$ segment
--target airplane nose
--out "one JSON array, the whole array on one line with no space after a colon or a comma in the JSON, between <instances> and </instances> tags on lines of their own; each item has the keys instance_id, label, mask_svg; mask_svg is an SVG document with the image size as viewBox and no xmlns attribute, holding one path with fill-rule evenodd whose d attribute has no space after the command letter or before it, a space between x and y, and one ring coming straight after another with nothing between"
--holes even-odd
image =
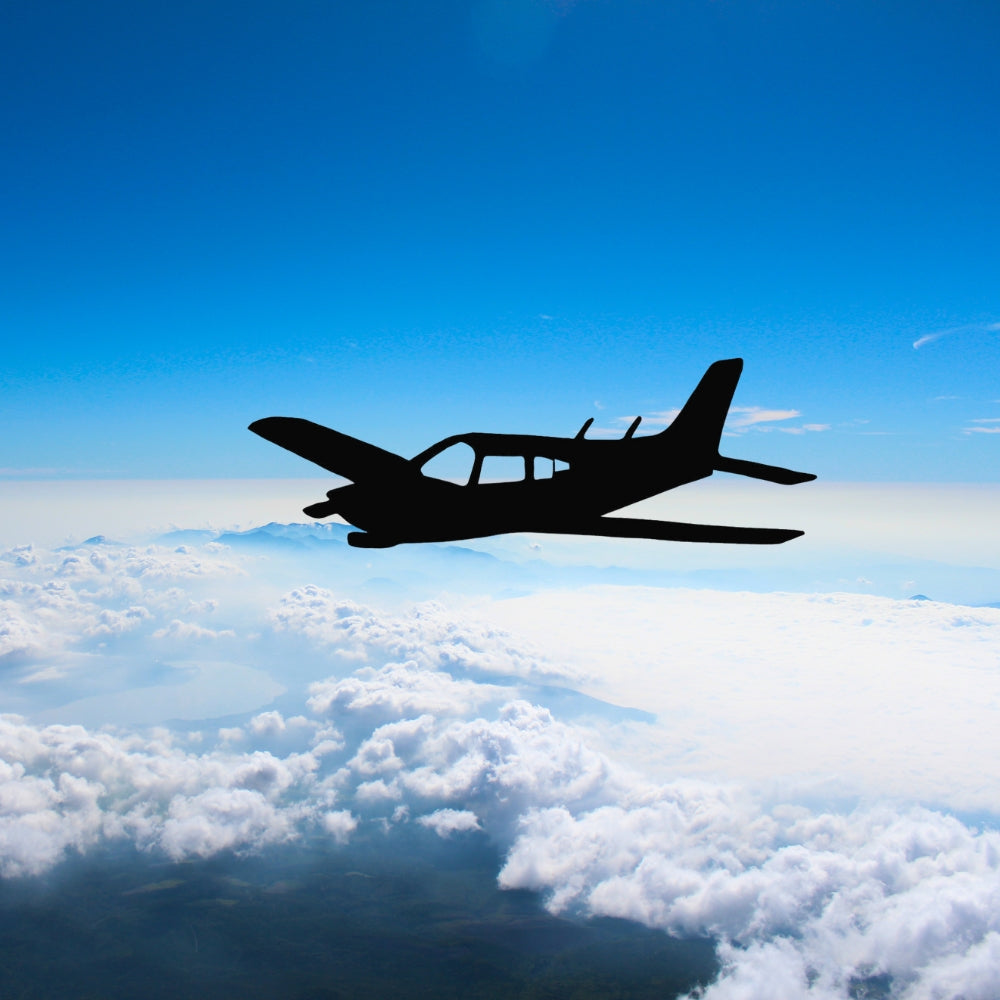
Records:
<instances>
[{"instance_id":1,"label":"airplane nose","mask_svg":"<svg viewBox=\"0 0 1000 1000\"><path fill-rule=\"evenodd\" d=\"M314 518L324 518L337 514L351 522L347 509L350 505L349 500L356 490L352 484L331 490L327 492L327 500L319 502L303 508L303 513Z\"/></svg>"},{"instance_id":2,"label":"airplane nose","mask_svg":"<svg viewBox=\"0 0 1000 1000\"><path fill-rule=\"evenodd\" d=\"M337 505L328 500L316 503L303 508L303 513L313 518L319 519L328 517L338 513Z\"/></svg>"}]
</instances>

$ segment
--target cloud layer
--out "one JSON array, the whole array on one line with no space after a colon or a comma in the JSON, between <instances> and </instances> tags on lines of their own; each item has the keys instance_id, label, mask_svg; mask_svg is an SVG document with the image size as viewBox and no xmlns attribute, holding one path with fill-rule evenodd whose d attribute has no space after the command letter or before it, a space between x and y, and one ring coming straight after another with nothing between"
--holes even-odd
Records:
<instances>
[{"instance_id":1,"label":"cloud layer","mask_svg":"<svg viewBox=\"0 0 1000 1000\"><path fill-rule=\"evenodd\" d=\"M445 840L486 834L504 850L500 886L541 891L553 912L618 916L680 935L712 935L724 969L705 997L850 997L887 984L898 998L993 997L1000 991L1000 838L927 801L989 809L996 787L988 710L994 704L998 616L991 611L860 596L755 595L617 587L379 612L314 583L275 594L251 584L262 563L219 547L133 548L100 542L66 553L13 549L2 555L4 691L120 690L144 681L134 659L169 685L184 687L186 673L255 655L289 691L279 702L229 720L147 728L50 724L11 714L0 719L0 873L7 877L47 872L69 854L118 840L175 860L318 838L345 844L360 830L419 824ZM847 763L868 753L867 784L847 767L834 791L821 753L790 764L766 734L783 724L802 748L843 735ZM914 725L930 748L909 754L907 776L894 756ZM934 734L934 722L957 727L961 740ZM648 715L613 709L613 693ZM862 722L844 730L851 707Z\"/></svg>"}]
</instances>

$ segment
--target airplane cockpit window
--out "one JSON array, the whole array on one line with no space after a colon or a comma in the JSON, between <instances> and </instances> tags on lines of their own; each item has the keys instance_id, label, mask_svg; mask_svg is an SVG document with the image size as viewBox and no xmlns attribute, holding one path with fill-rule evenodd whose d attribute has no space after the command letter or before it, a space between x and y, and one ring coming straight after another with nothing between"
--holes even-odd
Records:
<instances>
[{"instance_id":1,"label":"airplane cockpit window","mask_svg":"<svg viewBox=\"0 0 1000 1000\"><path fill-rule=\"evenodd\" d=\"M422 475L463 485L469 483L475 463L475 453L471 445L459 442L449 446L428 459L421 467Z\"/></svg>"},{"instance_id":2,"label":"airplane cockpit window","mask_svg":"<svg viewBox=\"0 0 1000 1000\"><path fill-rule=\"evenodd\" d=\"M533 457L533 478L536 480L550 479L553 475L555 470L555 459L538 456Z\"/></svg>"},{"instance_id":3,"label":"airplane cockpit window","mask_svg":"<svg viewBox=\"0 0 1000 1000\"><path fill-rule=\"evenodd\" d=\"M524 480L526 467L525 458L521 456L509 456L487 455L483 459L482 467L479 478L479 483L490 482L518 482Z\"/></svg>"}]
</instances>

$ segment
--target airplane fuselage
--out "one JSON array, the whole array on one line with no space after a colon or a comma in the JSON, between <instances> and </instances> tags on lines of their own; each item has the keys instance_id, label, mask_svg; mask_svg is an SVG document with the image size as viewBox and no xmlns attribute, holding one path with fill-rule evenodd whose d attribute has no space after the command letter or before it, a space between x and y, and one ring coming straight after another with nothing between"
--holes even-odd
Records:
<instances>
[{"instance_id":1,"label":"airplane fuselage","mask_svg":"<svg viewBox=\"0 0 1000 1000\"><path fill-rule=\"evenodd\" d=\"M684 447L672 448L660 437L619 440L579 440L527 435L467 434L446 439L409 461L409 469L395 471L391 485L373 482L343 486L328 493L328 501L308 509L315 516L335 512L371 536L363 543L393 545L398 541L445 541L510 532L566 530L568 509L582 523L685 484L710 476L714 469L703 457L686 454ZM458 483L423 474L421 467L433 456L454 443L471 444L477 457L469 482ZM484 457L499 455L524 459L526 476L516 481L481 480L477 474ZM540 479L533 474L538 460L568 465Z\"/></svg>"},{"instance_id":2,"label":"airplane fuselage","mask_svg":"<svg viewBox=\"0 0 1000 1000\"><path fill-rule=\"evenodd\" d=\"M591 418L572 439L536 435L472 433L448 437L410 459L302 418L273 416L252 423L250 430L352 482L328 492L327 499L304 508L305 513L316 518L338 515L361 530L347 535L350 545L381 548L404 542L448 541L513 532L541 532L735 544L777 544L801 535L801 530L692 524L605 515L648 498L721 471L789 485L815 479L814 475L720 455L718 450L728 409L743 366L740 358L714 362L670 426L654 435L634 438L638 417L618 440L585 438ZM456 475L454 461L460 454L466 464L462 476Z\"/></svg>"}]
</instances>

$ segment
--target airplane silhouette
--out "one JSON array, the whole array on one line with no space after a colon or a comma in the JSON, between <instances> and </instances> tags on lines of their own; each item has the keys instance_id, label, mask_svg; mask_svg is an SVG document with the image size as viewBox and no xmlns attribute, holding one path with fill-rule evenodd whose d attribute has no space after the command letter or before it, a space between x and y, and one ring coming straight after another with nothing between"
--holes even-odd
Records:
<instances>
[{"instance_id":1,"label":"airplane silhouette","mask_svg":"<svg viewBox=\"0 0 1000 1000\"><path fill-rule=\"evenodd\" d=\"M721 471L788 485L814 480L814 475L719 455L718 449L724 424L744 363L737 357L712 363L674 422L656 435L633 437L641 418L637 417L620 440L584 438L594 418L588 419L574 438L516 434L470 433L448 437L410 459L302 418L274 416L249 424L252 432L352 482L327 492L327 500L305 507L303 512L316 519L337 514L362 531L349 532L347 542L356 547L381 548L409 542L442 542L513 532L538 532L720 543L777 544L804 534L800 530L695 524L603 515ZM437 477L434 460L450 449L465 452L472 464L468 475L461 483ZM485 459L493 463L498 455L514 461L516 481L496 482L482 476Z\"/></svg>"}]
</instances>

